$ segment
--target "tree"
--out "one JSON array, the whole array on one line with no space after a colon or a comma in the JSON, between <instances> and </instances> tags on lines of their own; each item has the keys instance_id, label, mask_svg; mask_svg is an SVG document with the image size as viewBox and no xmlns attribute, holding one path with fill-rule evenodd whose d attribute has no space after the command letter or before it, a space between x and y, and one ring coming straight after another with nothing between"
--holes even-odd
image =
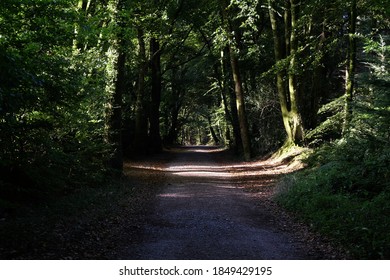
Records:
<instances>
[{"instance_id":1,"label":"tree","mask_svg":"<svg viewBox=\"0 0 390 280\"><path fill-rule=\"evenodd\" d=\"M284 18L285 22L284 35L285 44L282 43L279 36L281 29L277 14L277 8L274 4L274 0L268 0L269 8L269 15L273 34L275 59L277 64L277 86L283 121L287 135L287 144L301 144L304 139L304 130L302 118L298 102L299 102L296 73L297 69L297 55L298 45L296 31L297 33L298 10L300 3L294 0L288 1L286 3ZM287 74L284 73L286 71L281 64L286 62L287 57L289 57ZM286 85L286 75L287 75L288 85Z\"/></svg>"},{"instance_id":2,"label":"tree","mask_svg":"<svg viewBox=\"0 0 390 280\"><path fill-rule=\"evenodd\" d=\"M235 87L236 101L237 111L239 123L241 140L243 149L244 157L248 161L251 157L251 149L249 132L248 127L248 123L246 115L244 95L244 90L242 84L241 76L238 58L237 53L239 44L240 44L238 36L231 36L236 32L233 27L230 18L227 8L229 8L225 0L220 0L221 9L223 25L226 34L228 39L228 44L232 73Z\"/></svg>"},{"instance_id":3,"label":"tree","mask_svg":"<svg viewBox=\"0 0 390 280\"><path fill-rule=\"evenodd\" d=\"M101 23L110 21L110 13L104 11L107 5L102 2L80 1L78 6L73 1L63 0L54 2L50 1L7 1L1 1L0 16L1 21L0 30L0 130L1 134L0 147L0 173L7 174L0 179L1 190L14 199L25 195L44 196L50 193L61 193L100 178L105 170L104 164L108 157L108 147L104 141L104 118L108 78L105 66L108 60L105 50L109 26ZM13 178L23 178L16 182Z\"/></svg>"},{"instance_id":4,"label":"tree","mask_svg":"<svg viewBox=\"0 0 390 280\"><path fill-rule=\"evenodd\" d=\"M136 98L135 105L135 131L134 135L133 146L131 149L132 153L140 153L145 152L148 148L148 127L147 100L145 85L145 79L148 67L148 59L146 56L146 51L144 31L142 26L137 26L137 34L139 50L138 61L138 82Z\"/></svg>"},{"instance_id":5,"label":"tree","mask_svg":"<svg viewBox=\"0 0 390 280\"><path fill-rule=\"evenodd\" d=\"M161 50L159 40L156 38L151 38L150 42L151 70L151 81L152 85L151 90L150 118L150 124L149 145L151 152L160 152L162 148L162 143L160 131L160 109L162 80L161 71Z\"/></svg>"},{"instance_id":6,"label":"tree","mask_svg":"<svg viewBox=\"0 0 390 280\"><path fill-rule=\"evenodd\" d=\"M344 112L343 135L347 133L351 120L352 113L352 109L351 104L353 99L353 95L355 82L355 77L354 79L356 64L356 33L357 11L357 0L351 0L350 5L350 12L348 18L349 22L348 39L347 64L345 83L345 105Z\"/></svg>"}]
</instances>

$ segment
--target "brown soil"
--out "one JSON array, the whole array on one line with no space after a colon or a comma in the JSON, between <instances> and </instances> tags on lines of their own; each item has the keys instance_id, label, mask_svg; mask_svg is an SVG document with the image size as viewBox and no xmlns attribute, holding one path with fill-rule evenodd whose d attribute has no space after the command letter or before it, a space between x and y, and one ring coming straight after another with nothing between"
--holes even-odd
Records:
<instances>
[{"instance_id":1,"label":"brown soil","mask_svg":"<svg viewBox=\"0 0 390 280\"><path fill-rule=\"evenodd\" d=\"M299 222L292 216L279 207L273 200L275 192L275 182L280 175L292 172L297 168L281 161L269 160L246 162L237 161L229 152L213 147L186 147L173 149L149 160L130 161L126 163L126 175L141 180L151 179L162 187L154 202L153 208L145 218L142 238L124 247L115 257L122 259L343 259L347 257L341 250L337 249L319 235L312 232L309 226Z\"/></svg>"}]
</instances>

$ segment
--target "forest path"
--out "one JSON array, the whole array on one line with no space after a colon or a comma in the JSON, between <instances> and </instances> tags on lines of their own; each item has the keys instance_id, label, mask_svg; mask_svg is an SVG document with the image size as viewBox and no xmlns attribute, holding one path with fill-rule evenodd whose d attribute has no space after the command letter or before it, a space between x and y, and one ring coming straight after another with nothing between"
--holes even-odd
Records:
<instances>
[{"instance_id":1,"label":"forest path","mask_svg":"<svg viewBox=\"0 0 390 280\"><path fill-rule=\"evenodd\" d=\"M117 257L124 259L324 259L335 258L328 246L321 243L302 225L294 223L286 214L273 203L271 198L274 193L274 181L279 174L292 172L287 165L270 161L248 162L238 162L227 152L214 147L185 147L173 149L150 161L135 161L126 163L126 174L131 177L138 177L148 181L149 175L153 177L153 184L160 184L162 188L155 198L155 203L145 220L143 227L143 236L138 243L124 247Z\"/></svg>"}]
</instances>

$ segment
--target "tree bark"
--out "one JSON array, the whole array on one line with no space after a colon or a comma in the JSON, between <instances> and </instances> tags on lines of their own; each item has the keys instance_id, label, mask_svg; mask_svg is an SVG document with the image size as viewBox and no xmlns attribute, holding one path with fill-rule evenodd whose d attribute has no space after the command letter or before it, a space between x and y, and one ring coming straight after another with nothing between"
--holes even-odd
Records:
<instances>
[{"instance_id":1,"label":"tree bark","mask_svg":"<svg viewBox=\"0 0 390 280\"><path fill-rule=\"evenodd\" d=\"M135 132L132 152L144 154L147 150L148 135L148 127L147 108L145 92L145 78L147 69L147 65L146 50L144 38L144 33L141 27L138 27L138 33L139 55L138 54L139 63L138 84L136 98L136 105L135 128Z\"/></svg>"},{"instance_id":2,"label":"tree bark","mask_svg":"<svg viewBox=\"0 0 390 280\"><path fill-rule=\"evenodd\" d=\"M285 0L285 5L283 18L284 18L284 42L284 46L285 50L284 57L288 57L290 55L290 51L291 45L290 46L291 38L290 36L291 32L291 4L290 0Z\"/></svg>"},{"instance_id":3,"label":"tree bark","mask_svg":"<svg viewBox=\"0 0 390 280\"><path fill-rule=\"evenodd\" d=\"M162 82L161 71L161 53L159 41L155 38L151 38L150 44L151 60L151 72L152 84L151 95L150 114L150 118L149 120L150 124L149 141L149 145L150 151L154 153L162 151L162 142L160 132L160 110Z\"/></svg>"},{"instance_id":4,"label":"tree bark","mask_svg":"<svg viewBox=\"0 0 390 280\"><path fill-rule=\"evenodd\" d=\"M215 74L218 81L219 89L220 87L221 99L221 105L225 113L225 119L226 123L225 130L225 143L231 146L231 139L230 130L229 126L234 124L233 123L232 116L229 108L227 94L228 89L226 87L225 82L225 78L223 72L220 76L218 69L218 65L216 64L215 63L214 70Z\"/></svg>"},{"instance_id":5,"label":"tree bark","mask_svg":"<svg viewBox=\"0 0 390 280\"><path fill-rule=\"evenodd\" d=\"M298 68L297 63L297 56L296 58L298 48L297 35L296 35L298 15L298 10L300 2L296 0L290 0L291 6L291 21L290 44L290 66L288 78L289 80L289 91L291 107L290 114L290 120L289 120L292 132L292 139L294 144L301 144L304 139L304 131L302 119L299 106L299 98L298 93L296 72Z\"/></svg>"},{"instance_id":6,"label":"tree bark","mask_svg":"<svg viewBox=\"0 0 390 280\"><path fill-rule=\"evenodd\" d=\"M353 99L353 95L355 84L354 77L356 65L356 32L357 10L357 0L351 0L351 3L349 19L349 31L348 38L349 42L347 63L346 78L345 100L344 115L344 119L342 131L343 136L347 135L352 117L352 106L351 106Z\"/></svg>"},{"instance_id":7,"label":"tree bark","mask_svg":"<svg viewBox=\"0 0 390 280\"><path fill-rule=\"evenodd\" d=\"M229 50L234 83L235 84L236 104L237 110L242 142L244 156L245 160L250 160L251 156L251 150L249 133L245 107L244 94L238 61L238 59L232 47L230 47Z\"/></svg>"},{"instance_id":8,"label":"tree bark","mask_svg":"<svg viewBox=\"0 0 390 280\"><path fill-rule=\"evenodd\" d=\"M228 67L224 64L227 64L225 57L225 53L228 53L228 50L222 50L220 59L221 69L221 78L222 80L220 85L222 98L224 104L226 117L230 123L233 129L233 141L232 145L238 154L238 149L241 149L242 145L238 118L237 109L235 102L235 94L230 89L228 85L228 78L227 71ZM226 138L230 138L230 136ZM227 132L228 134L228 129Z\"/></svg>"},{"instance_id":9,"label":"tree bark","mask_svg":"<svg viewBox=\"0 0 390 280\"><path fill-rule=\"evenodd\" d=\"M109 141L112 147L112 155L110 161L110 167L118 171L122 172L123 168L123 159L122 136L122 97L125 90L124 83L125 54L121 52L118 54L117 65L117 78L116 78L114 95L112 96L111 105L111 113L109 121Z\"/></svg>"},{"instance_id":10,"label":"tree bark","mask_svg":"<svg viewBox=\"0 0 390 280\"><path fill-rule=\"evenodd\" d=\"M244 157L245 160L250 160L251 156L251 148L248 125L246 114L244 96L244 91L242 83L239 65L239 62L236 51L239 45L236 38L232 35L233 31L230 20L227 10L227 4L225 0L220 0L222 13L222 18L224 22L224 27L229 40L228 47L229 49L230 61L235 89L235 98L238 118L242 145Z\"/></svg>"},{"instance_id":11,"label":"tree bark","mask_svg":"<svg viewBox=\"0 0 390 280\"><path fill-rule=\"evenodd\" d=\"M112 148L112 153L109 162L110 167L121 174L123 170L123 158L122 135L122 97L126 91L125 78L125 65L126 61L124 31L124 19L119 16L116 20L118 24L119 30L117 36L117 50L118 54L116 63L115 64L116 71L115 88L109 104L108 125L108 140ZM120 11L126 8L126 0L120 0L117 5L117 10Z\"/></svg>"},{"instance_id":12,"label":"tree bark","mask_svg":"<svg viewBox=\"0 0 390 280\"><path fill-rule=\"evenodd\" d=\"M283 61L289 54L290 58L288 73L286 78L285 70L279 69L276 74L278 95L281 108L282 116L284 125L287 135L286 144L301 144L304 139L304 131L303 124L298 104L298 93L296 81L296 76L295 72L297 67L296 62L296 52L298 47L296 35L297 9L297 2L294 0L290 0L286 9L286 11L290 11L289 15L284 14L284 19L289 21L285 23L285 27L284 48L280 40L279 32L280 30L274 4L274 0L268 0L269 8L269 13L274 42L274 51L276 63ZM284 83L287 78L288 84Z\"/></svg>"}]
</instances>

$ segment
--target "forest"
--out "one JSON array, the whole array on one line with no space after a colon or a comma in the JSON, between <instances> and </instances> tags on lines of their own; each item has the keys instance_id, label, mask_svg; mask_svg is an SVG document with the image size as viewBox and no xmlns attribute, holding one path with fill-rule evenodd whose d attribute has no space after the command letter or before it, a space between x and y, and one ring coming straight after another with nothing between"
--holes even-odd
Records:
<instances>
[{"instance_id":1,"label":"forest","mask_svg":"<svg viewBox=\"0 0 390 280\"><path fill-rule=\"evenodd\" d=\"M386 0L78 0L2 0L0 4L0 225L16 212L69 195L111 183L122 176L125 160L157 154L170 147L192 145L211 145L229 148L241 159L248 162L277 153L282 154L299 147L304 151L299 155L306 167L300 171L283 177L279 183L282 190L277 199L278 203L300 217L314 228L341 244L351 244L348 249L356 259L390 259L390 74L390 3ZM7 234L7 229L1 229L0 234Z\"/></svg>"}]
</instances>

